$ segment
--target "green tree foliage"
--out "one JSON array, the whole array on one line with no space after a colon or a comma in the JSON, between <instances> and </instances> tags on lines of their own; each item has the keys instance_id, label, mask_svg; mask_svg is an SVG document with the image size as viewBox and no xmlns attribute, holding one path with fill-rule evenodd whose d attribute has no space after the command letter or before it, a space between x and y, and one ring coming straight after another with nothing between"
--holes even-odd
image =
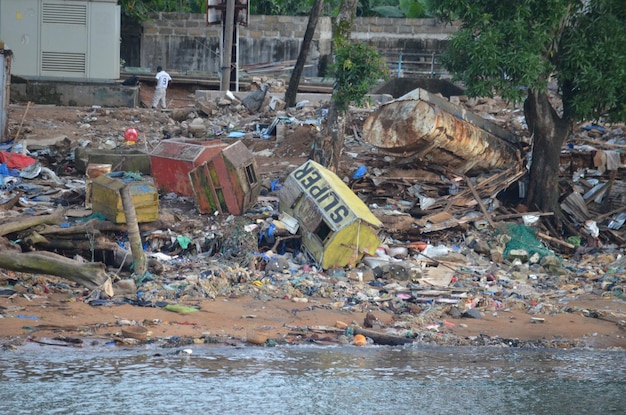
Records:
<instances>
[{"instance_id":1,"label":"green tree foliage","mask_svg":"<svg viewBox=\"0 0 626 415\"><path fill-rule=\"evenodd\" d=\"M343 112L347 111L350 104L363 105L366 94L370 92L372 86L377 84L380 80L388 78L388 69L385 62L376 49L362 42L354 42L340 39L335 39L335 61L331 68L335 81L333 99L339 111Z\"/></svg>"},{"instance_id":2,"label":"green tree foliage","mask_svg":"<svg viewBox=\"0 0 626 415\"><path fill-rule=\"evenodd\" d=\"M555 51L553 57L564 100L566 115L578 120L600 117L606 115L611 120L626 121L626 3L622 0L596 1L596 6L573 16L571 27L563 33L560 44L560 50Z\"/></svg>"},{"instance_id":3,"label":"green tree foliage","mask_svg":"<svg viewBox=\"0 0 626 415\"><path fill-rule=\"evenodd\" d=\"M167 12L200 13L206 12L206 0L117 0L124 15L135 18L141 21L147 19L150 12ZM370 17L374 16L408 18L418 18L428 16L428 12L430 0L362 0L357 11L357 16ZM307 16L313 6L314 0L250 0L250 14L255 15L268 15ZM322 14L326 16L336 16L341 2L340 0L326 1Z\"/></svg>"},{"instance_id":4,"label":"green tree foliage","mask_svg":"<svg viewBox=\"0 0 626 415\"><path fill-rule=\"evenodd\" d=\"M424 0L369 0L368 3L369 7L364 7L360 8L362 16L377 16L397 18L423 18L429 16L429 8L428 1Z\"/></svg>"},{"instance_id":5,"label":"green tree foliage","mask_svg":"<svg viewBox=\"0 0 626 415\"><path fill-rule=\"evenodd\" d=\"M150 12L171 12L194 13L202 13L206 12L206 0L118 0L123 15L134 18L140 21L147 19Z\"/></svg>"},{"instance_id":6,"label":"green tree foliage","mask_svg":"<svg viewBox=\"0 0 626 415\"><path fill-rule=\"evenodd\" d=\"M451 38L443 59L444 64L454 75L455 79L464 82L469 96L492 96L495 92L512 101L524 101L524 112L529 129L533 136L533 148L529 187L526 202L529 207L559 213L559 154L562 145L576 121L604 119L609 120L626 120L626 8L623 0L523 0L508 2L497 0L432 0L436 13L444 18L461 20L460 30ZM562 99L562 107L554 104L548 92L548 84L553 80L557 81Z\"/></svg>"},{"instance_id":7,"label":"green tree foliage","mask_svg":"<svg viewBox=\"0 0 626 415\"><path fill-rule=\"evenodd\" d=\"M250 5L251 8L250 13L254 15L272 15L295 16L308 16L315 0L253 0ZM322 11L322 15L328 15L331 13L332 9L338 7L340 1L334 1L325 1L325 5Z\"/></svg>"},{"instance_id":8,"label":"green tree foliage","mask_svg":"<svg viewBox=\"0 0 626 415\"><path fill-rule=\"evenodd\" d=\"M623 0L593 0L583 1L561 0L527 0L512 2L493 0L433 0L438 14L443 17L458 16L462 23L461 29L452 39L443 59L445 65L467 88L468 96L492 96L495 92L510 100L519 101L525 98L527 89L543 92L547 90L548 83L553 76L558 80L563 96L566 117L580 120L611 114L625 120L626 90L626 9Z\"/></svg>"}]
</instances>

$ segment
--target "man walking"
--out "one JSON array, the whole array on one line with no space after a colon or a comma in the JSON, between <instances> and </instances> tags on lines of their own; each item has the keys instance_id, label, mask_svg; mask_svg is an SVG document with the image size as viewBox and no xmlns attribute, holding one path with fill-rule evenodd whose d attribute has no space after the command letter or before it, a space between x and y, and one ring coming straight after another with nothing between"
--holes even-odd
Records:
<instances>
[{"instance_id":1,"label":"man walking","mask_svg":"<svg viewBox=\"0 0 626 415\"><path fill-rule=\"evenodd\" d=\"M161 66L158 66L157 68L156 81L156 86L152 101L152 108L157 110L160 101L162 109L166 109L166 92L168 85L172 80L170 76L167 72L163 70Z\"/></svg>"}]
</instances>

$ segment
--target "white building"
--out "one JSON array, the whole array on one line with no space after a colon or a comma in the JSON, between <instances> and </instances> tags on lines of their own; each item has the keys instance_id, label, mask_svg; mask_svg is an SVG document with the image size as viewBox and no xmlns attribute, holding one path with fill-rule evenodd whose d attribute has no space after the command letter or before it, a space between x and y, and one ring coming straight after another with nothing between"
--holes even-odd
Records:
<instances>
[{"instance_id":1,"label":"white building","mask_svg":"<svg viewBox=\"0 0 626 415\"><path fill-rule=\"evenodd\" d=\"M120 8L115 0L0 0L0 38L13 53L11 74L34 80L112 81L120 77Z\"/></svg>"}]
</instances>

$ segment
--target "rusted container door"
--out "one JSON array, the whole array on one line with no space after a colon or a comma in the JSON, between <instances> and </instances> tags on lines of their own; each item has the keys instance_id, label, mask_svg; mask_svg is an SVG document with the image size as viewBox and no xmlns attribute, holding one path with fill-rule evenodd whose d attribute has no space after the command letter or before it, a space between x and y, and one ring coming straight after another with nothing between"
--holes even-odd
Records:
<instances>
[{"instance_id":1,"label":"rusted container door","mask_svg":"<svg viewBox=\"0 0 626 415\"><path fill-rule=\"evenodd\" d=\"M224 190L220 182L218 174L212 162L207 162L189 172L189 179L197 207L200 213L211 214L218 212L221 214L229 211L224 194Z\"/></svg>"}]
</instances>

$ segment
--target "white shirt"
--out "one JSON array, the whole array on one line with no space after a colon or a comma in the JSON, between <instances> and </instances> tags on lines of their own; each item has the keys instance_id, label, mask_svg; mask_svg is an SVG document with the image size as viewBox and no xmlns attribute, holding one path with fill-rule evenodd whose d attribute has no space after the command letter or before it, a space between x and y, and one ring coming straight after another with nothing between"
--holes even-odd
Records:
<instances>
[{"instance_id":1,"label":"white shirt","mask_svg":"<svg viewBox=\"0 0 626 415\"><path fill-rule=\"evenodd\" d=\"M167 88L168 84L172 79L168 73L163 70L156 74L157 83L156 86L158 88Z\"/></svg>"}]
</instances>

